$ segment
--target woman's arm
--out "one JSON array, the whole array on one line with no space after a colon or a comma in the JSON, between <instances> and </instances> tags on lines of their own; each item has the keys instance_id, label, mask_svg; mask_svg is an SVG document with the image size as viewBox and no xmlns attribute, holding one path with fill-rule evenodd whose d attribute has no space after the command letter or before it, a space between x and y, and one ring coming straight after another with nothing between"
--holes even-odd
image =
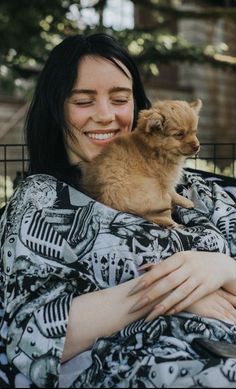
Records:
<instances>
[{"instance_id":1,"label":"woman's arm","mask_svg":"<svg viewBox=\"0 0 236 389\"><path fill-rule=\"evenodd\" d=\"M161 263L144 268L148 271L141 278L136 285L132 293L133 295L143 290L142 298L137 298L137 302L130 312L134 312L156 301L165 295L168 297L162 298L161 304L157 302L153 310L147 319L150 320L161 314L168 313L173 314L184 310L189 306L207 295L217 290L222 287L233 294L235 293L236 277L236 263L234 259L225 254L214 252L185 251L176 253Z\"/></svg>"},{"instance_id":2,"label":"woman's arm","mask_svg":"<svg viewBox=\"0 0 236 389\"><path fill-rule=\"evenodd\" d=\"M144 317L151 312L153 318L168 311L175 305L175 313L184 310L201 315L223 320L228 320L236 322L236 316L234 312L234 306L236 306L236 297L218 289L225 285L225 280L230 280L231 286L236 284L236 273L236 264L230 257L217 253L208 253L186 252L178 254L177 258L184 257L185 259L175 264L176 255L169 258L174 262L170 266L168 262L161 263L166 267L160 269L160 264L151 266L152 274L148 271L146 275L126 282L114 287L90 293L74 298L71 306L62 363L74 356L92 347L97 338L111 335L134 321ZM177 290L182 283L181 274L192 283L191 276L196 281L192 284L197 288L198 280L201 280L200 298L197 293L194 299L189 295L187 288L181 288L181 296ZM158 312L154 307L159 303L167 307L162 312ZM140 308L132 309L132 307L145 297L144 304ZM188 262L188 274L185 269L180 269L186 261ZM136 287L138 282L139 291L129 294ZM198 261L197 267L192 264L193 260ZM187 306L186 301L192 301ZM182 301L178 305L178 298ZM207 312L203 311L207 305ZM171 280L167 279L171 275Z\"/></svg>"},{"instance_id":3,"label":"woman's arm","mask_svg":"<svg viewBox=\"0 0 236 389\"><path fill-rule=\"evenodd\" d=\"M157 300L136 311L133 313L129 313L134 303L143 295L143 291L133 295L129 296L130 291L137 283L137 279L133 279L115 287L89 293L75 298L74 299L71 306L62 363L76 355L92 347L97 338L111 335L120 330L132 322L146 316L153 308L156 304ZM186 311L199 315L209 317L215 319L236 323L236 296L221 289L216 290L218 291L213 292L187 307Z\"/></svg>"},{"instance_id":4,"label":"woman's arm","mask_svg":"<svg viewBox=\"0 0 236 389\"><path fill-rule=\"evenodd\" d=\"M141 292L133 296L126 297L137 282L136 278L114 287L98 291L85 294L78 297L74 298L70 309L68 326L62 362L64 362L76 355L92 347L97 338L110 335L120 330L130 323L143 317L153 308L154 304L150 304L137 312L129 314L129 311L136 301L138 296L141 297Z\"/></svg>"}]
</instances>

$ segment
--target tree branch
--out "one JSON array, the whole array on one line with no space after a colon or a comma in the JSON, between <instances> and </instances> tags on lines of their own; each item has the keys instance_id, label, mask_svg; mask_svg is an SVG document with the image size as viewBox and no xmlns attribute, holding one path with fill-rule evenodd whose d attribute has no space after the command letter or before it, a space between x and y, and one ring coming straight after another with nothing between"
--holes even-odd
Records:
<instances>
[{"instance_id":1,"label":"tree branch","mask_svg":"<svg viewBox=\"0 0 236 389\"><path fill-rule=\"evenodd\" d=\"M212 55L207 54L200 50L193 47L185 50L178 47L176 47L170 50L163 50L156 48L151 48L139 55L132 55L137 64L152 63L158 64L163 63L188 62L192 63L199 64L207 63L215 67L223 69L230 69L236 73L236 57L227 56L222 54L217 53Z\"/></svg>"},{"instance_id":2,"label":"tree branch","mask_svg":"<svg viewBox=\"0 0 236 389\"><path fill-rule=\"evenodd\" d=\"M213 19L213 20L226 17L231 19L236 20L236 8L232 7L226 7L228 8L220 7L208 7L203 9L199 9L195 8L189 9L180 8L157 4L155 4L147 0L131 0L135 5L139 5L154 11L167 15L171 17L179 18L198 19Z\"/></svg>"}]
</instances>

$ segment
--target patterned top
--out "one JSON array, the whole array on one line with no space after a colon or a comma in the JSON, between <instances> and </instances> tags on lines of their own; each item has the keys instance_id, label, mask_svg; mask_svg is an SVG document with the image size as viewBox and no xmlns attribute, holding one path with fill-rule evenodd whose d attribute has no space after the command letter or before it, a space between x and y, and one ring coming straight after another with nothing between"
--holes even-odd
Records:
<instances>
[{"instance_id":1,"label":"patterned top","mask_svg":"<svg viewBox=\"0 0 236 389\"><path fill-rule=\"evenodd\" d=\"M161 316L149 323L139 320L110 337L98 339L91 350L86 353L89 361L76 375L76 359L70 363L74 372L73 379L66 379L66 363L61 370L60 361L63 350L70 306L73 297L93 291L115 286L139 275L137 267L150 262L157 263L180 251L189 250L210 251L227 253L236 259L236 208L234 198L213 181L206 182L198 175L186 171L178 191L195 202L195 209L177 208L175 219L185 226L180 229L165 229L134 215L122 213L93 200L77 190L47 175L30 176L20 184L8 204L0 222L1 261L0 272L2 286L0 293L0 387L56 387L63 382L63 386L80 388L103 387L184 387L209 386L236 387L236 359L204 358L192 346L192 341L196 336L236 343L236 326L222 321L210 319L185 312L172 316Z\"/></svg>"}]
</instances>

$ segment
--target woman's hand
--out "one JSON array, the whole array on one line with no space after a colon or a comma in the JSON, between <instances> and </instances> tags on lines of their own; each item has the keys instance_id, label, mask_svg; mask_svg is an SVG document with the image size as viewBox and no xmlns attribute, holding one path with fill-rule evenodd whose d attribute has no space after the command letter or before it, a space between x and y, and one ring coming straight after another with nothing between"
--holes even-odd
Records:
<instances>
[{"instance_id":1,"label":"woman's hand","mask_svg":"<svg viewBox=\"0 0 236 389\"><path fill-rule=\"evenodd\" d=\"M158 264L152 264L141 267L140 270L146 270L146 274L143 275L134 289L129 294L130 296L143 290L142 296L131 309L130 314L146 306L150 306L157 301L157 305L155 305L146 319L147 321L151 320L164 313L173 314L184 310L191 305L205 296L219 289L228 283L236 282L236 262L226 254L208 252L187 251L177 253L162 262ZM160 303L160 297L166 295Z\"/></svg>"},{"instance_id":2,"label":"woman's hand","mask_svg":"<svg viewBox=\"0 0 236 389\"><path fill-rule=\"evenodd\" d=\"M198 315L220 320L236 324L236 296L222 289L220 289L204 297L196 302L185 309L187 311Z\"/></svg>"}]
</instances>

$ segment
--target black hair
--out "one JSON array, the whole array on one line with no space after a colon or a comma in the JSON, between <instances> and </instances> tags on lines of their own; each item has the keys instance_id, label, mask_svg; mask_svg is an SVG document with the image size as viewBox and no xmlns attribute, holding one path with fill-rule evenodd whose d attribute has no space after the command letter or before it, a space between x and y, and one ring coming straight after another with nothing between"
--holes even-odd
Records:
<instances>
[{"instance_id":1,"label":"black hair","mask_svg":"<svg viewBox=\"0 0 236 389\"><path fill-rule=\"evenodd\" d=\"M149 108L151 105L145 93L138 69L132 58L125 49L121 47L119 43L109 35L102 33L98 33L87 36L79 35L67 37L58 45L52 50L47 61L39 76L35 91L26 119L25 129L26 141L28 145L29 157L29 174L43 173L52 175L69 183L73 184L73 169L70 165L67 155L64 140L64 135L65 131L69 131L66 126L64 115L64 105L65 101L69 96L76 80L77 76L78 65L83 57L89 55L102 57L111 61L123 70L117 62L123 63L130 73L132 77L133 85L134 107L134 120L133 127L135 126L138 112L142 109Z\"/></svg>"}]
</instances>

